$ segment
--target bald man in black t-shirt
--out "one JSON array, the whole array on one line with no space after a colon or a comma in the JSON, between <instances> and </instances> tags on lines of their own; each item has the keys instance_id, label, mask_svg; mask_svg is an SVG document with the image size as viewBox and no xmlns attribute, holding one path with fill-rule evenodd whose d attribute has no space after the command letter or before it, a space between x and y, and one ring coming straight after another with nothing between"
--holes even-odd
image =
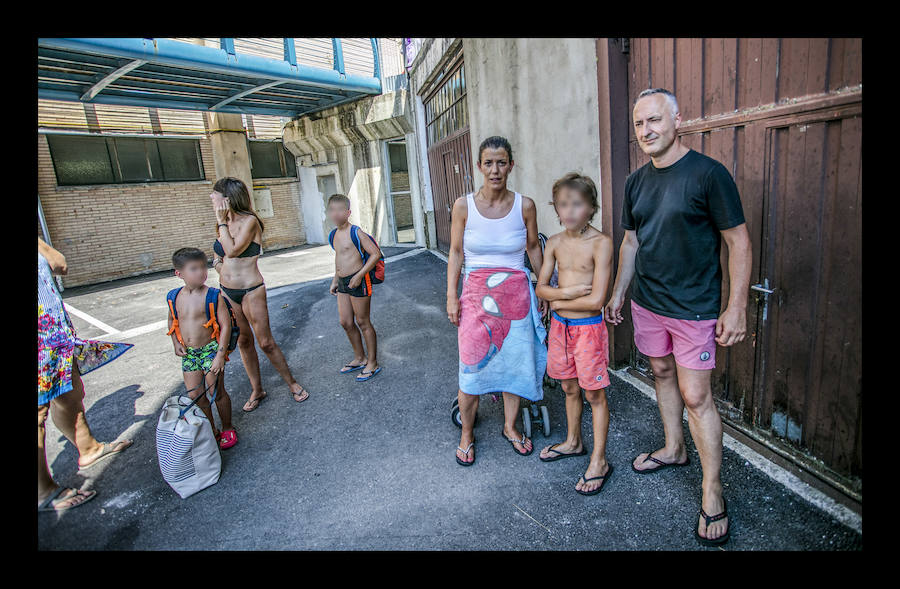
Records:
<instances>
[{"instance_id":1,"label":"bald man in black t-shirt","mask_svg":"<svg viewBox=\"0 0 900 589\"><path fill-rule=\"evenodd\" d=\"M620 324L625 294L634 277L631 306L636 347L650 359L659 407L665 431L665 447L636 456L631 468L643 475L666 468L689 464L681 423L683 409L687 408L690 430L699 454L703 472L701 508L696 537L704 545L722 545L728 540L730 527L721 482L722 424L711 393L711 371L715 365L715 345L730 346L743 340L746 332L746 311L752 256L750 243L737 188L728 170L720 163L683 145L676 134L682 120L674 94L662 89L643 90L633 108L633 123L639 146L652 160L626 178L622 221L625 235L620 248L618 272L606 312L607 322ZM720 235L728 247L730 295L725 310L720 315L721 293Z\"/></svg>"}]
</instances>

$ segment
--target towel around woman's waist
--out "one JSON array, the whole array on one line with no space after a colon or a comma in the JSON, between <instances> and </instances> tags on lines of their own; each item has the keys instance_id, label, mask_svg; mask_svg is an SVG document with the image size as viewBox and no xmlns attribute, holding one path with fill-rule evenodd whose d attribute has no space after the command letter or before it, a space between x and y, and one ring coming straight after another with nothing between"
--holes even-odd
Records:
<instances>
[{"instance_id":1,"label":"towel around woman's waist","mask_svg":"<svg viewBox=\"0 0 900 589\"><path fill-rule=\"evenodd\" d=\"M460 301L460 324L458 334L459 356L459 387L464 393L477 395L493 392L505 391L533 400L540 400L543 396L542 382L546 364L546 332L538 309L536 296L529 276L525 271L511 268L496 268L468 267Z\"/></svg>"}]
</instances>

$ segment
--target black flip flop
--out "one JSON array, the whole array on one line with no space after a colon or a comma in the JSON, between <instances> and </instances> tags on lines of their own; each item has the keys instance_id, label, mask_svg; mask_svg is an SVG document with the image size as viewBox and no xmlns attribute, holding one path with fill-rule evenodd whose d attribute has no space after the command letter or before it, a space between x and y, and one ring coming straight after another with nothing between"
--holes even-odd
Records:
<instances>
[{"instance_id":1,"label":"black flip flop","mask_svg":"<svg viewBox=\"0 0 900 589\"><path fill-rule=\"evenodd\" d=\"M532 441L532 448L526 453L521 453L516 449L514 444L518 443L524 445L527 439L523 432L521 440L514 440L507 437L504 432L502 427L501 429L501 436L512 445L513 449L516 454L524 457L529 456L533 453L534 449L534 445Z\"/></svg>"},{"instance_id":2,"label":"black flip flop","mask_svg":"<svg viewBox=\"0 0 900 589\"><path fill-rule=\"evenodd\" d=\"M610 464L608 464L608 469L606 475L588 478L585 478L583 474L581 478L585 483L590 481L600 479L604 479L600 486L593 490L589 492L585 492L578 489L575 489L577 493L587 496L596 495L601 491L613 470L613 466Z\"/></svg>"},{"instance_id":3,"label":"black flip flop","mask_svg":"<svg viewBox=\"0 0 900 589\"><path fill-rule=\"evenodd\" d=\"M688 466L690 463L689 455L683 463L667 463L653 457L651 451L646 458L641 463L651 461L661 466L655 468L642 470L635 468L633 461L631 466L633 471L639 474L648 474L662 470L668 467L681 467Z\"/></svg>"},{"instance_id":4,"label":"black flip flop","mask_svg":"<svg viewBox=\"0 0 900 589\"><path fill-rule=\"evenodd\" d=\"M459 457L455 455L456 460L458 464L462 466L466 466L466 467L474 465L477 456L470 462L462 461ZM462 452L468 457L469 452L473 449L474 443L474 439L465 450L460 447L456 448Z\"/></svg>"},{"instance_id":5,"label":"black flip flop","mask_svg":"<svg viewBox=\"0 0 900 589\"><path fill-rule=\"evenodd\" d=\"M694 525L694 533L696 538L701 545L713 547L725 544L730 539L730 532L731 522L729 521L725 534L717 538L713 539L705 538L699 534L698 526ZM728 516L727 509L727 503L723 496L723 502L724 508L722 512L713 516L709 516L701 507L699 513L705 520L705 524L708 530L710 523L726 518Z\"/></svg>"},{"instance_id":6,"label":"black flip flop","mask_svg":"<svg viewBox=\"0 0 900 589\"><path fill-rule=\"evenodd\" d=\"M553 452L557 454L557 456L547 458L543 457L540 457L540 460L546 462L550 462L566 458L579 456L583 456L587 454L586 448L583 447L581 452L573 453L564 453L557 450L552 447L548 449L548 452ZM558 446L560 444L554 444L554 446Z\"/></svg>"}]
</instances>

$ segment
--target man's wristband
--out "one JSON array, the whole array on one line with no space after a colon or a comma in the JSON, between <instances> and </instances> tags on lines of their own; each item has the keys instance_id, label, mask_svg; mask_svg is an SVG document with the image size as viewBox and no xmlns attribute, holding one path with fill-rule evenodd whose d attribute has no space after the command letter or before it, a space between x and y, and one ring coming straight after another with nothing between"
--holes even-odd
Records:
<instances>
[{"instance_id":1,"label":"man's wristband","mask_svg":"<svg viewBox=\"0 0 900 589\"><path fill-rule=\"evenodd\" d=\"M225 226L227 227L229 225L226 223L221 223L217 224L217 230L218 228L218 227Z\"/></svg>"}]
</instances>

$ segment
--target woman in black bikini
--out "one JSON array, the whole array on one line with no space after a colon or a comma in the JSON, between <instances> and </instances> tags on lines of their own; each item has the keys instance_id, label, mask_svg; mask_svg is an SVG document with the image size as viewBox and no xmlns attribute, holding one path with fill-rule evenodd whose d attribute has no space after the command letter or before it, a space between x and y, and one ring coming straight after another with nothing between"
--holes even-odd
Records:
<instances>
[{"instance_id":1,"label":"woman in black bikini","mask_svg":"<svg viewBox=\"0 0 900 589\"><path fill-rule=\"evenodd\" d=\"M268 394L262 389L258 357L253 340L255 333L256 341L289 387L296 403L308 399L309 393L297 383L291 373L281 350L273 338L269 324L266 291L263 278L257 267L263 224L251 207L249 193L245 184L240 180L229 176L216 181L211 197L217 220L217 239L214 244L215 257L213 264L220 277L220 286L223 293L231 302L240 331L238 342L242 360L252 386L251 397L242 409L246 412L253 411Z\"/></svg>"}]
</instances>

